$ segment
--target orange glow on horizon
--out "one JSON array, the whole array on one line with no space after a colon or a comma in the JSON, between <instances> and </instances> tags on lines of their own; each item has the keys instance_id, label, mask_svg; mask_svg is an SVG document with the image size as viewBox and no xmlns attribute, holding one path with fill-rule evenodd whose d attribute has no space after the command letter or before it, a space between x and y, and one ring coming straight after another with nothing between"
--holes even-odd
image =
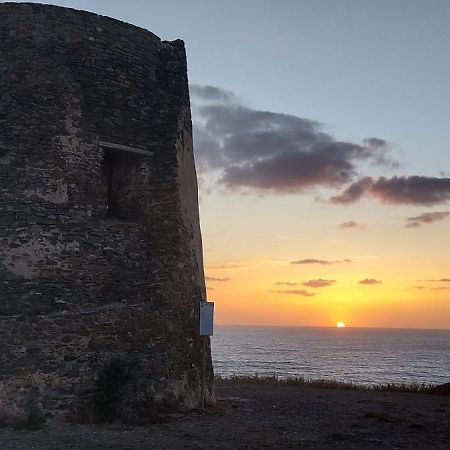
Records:
<instances>
[{"instance_id":1,"label":"orange glow on horizon","mask_svg":"<svg viewBox=\"0 0 450 450\"><path fill-rule=\"evenodd\" d=\"M406 328L450 328L450 305L448 296L450 289L435 289L434 286L445 287L444 283L428 282L417 282L416 279L435 279L437 275L404 274L400 272L401 268L394 274L382 272L372 261L353 262L352 266L348 265L301 267L279 260L224 260L206 264L206 270L209 299L216 302L216 324L221 325L323 326L337 326L337 322L351 323L351 327ZM365 273L375 273L377 279L382 279L384 283L372 286L360 284L359 280L366 278ZM318 287L304 286L305 281L326 280L334 280L330 285ZM365 266L360 272L356 266ZM421 290L415 286L426 286Z\"/></svg>"},{"instance_id":2,"label":"orange glow on horizon","mask_svg":"<svg viewBox=\"0 0 450 450\"><path fill-rule=\"evenodd\" d=\"M254 197L214 194L205 197L201 203L205 266L209 298L215 302L215 321L217 325L304 326L336 327L338 322L342 321L352 327L450 329L450 242L447 222L438 222L422 229L405 230L403 218L421 214L423 208L393 209L362 203L352 207L352 218L367 218L365 231L347 232L337 229L335 225L347 219L348 211L330 207L303 197L262 197L255 201ZM371 284L363 280L377 280Z\"/></svg>"}]
</instances>

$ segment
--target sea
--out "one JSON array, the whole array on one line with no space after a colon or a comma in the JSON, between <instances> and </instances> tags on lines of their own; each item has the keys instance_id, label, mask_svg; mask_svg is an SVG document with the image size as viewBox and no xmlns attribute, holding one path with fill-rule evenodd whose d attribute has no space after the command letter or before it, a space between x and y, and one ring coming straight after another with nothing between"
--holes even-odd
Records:
<instances>
[{"instance_id":1,"label":"sea","mask_svg":"<svg viewBox=\"0 0 450 450\"><path fill-rule=\"evenodd\" d=\"M450 382L450 330L394 329L360 328L291 327L216 326L211 340L213 361L215 373L224 377L235 375L274 375L280 378L297 377L316 380L320 379L371 385L390 383L400 384L404 383L439 384Z\"/></svg>"}]
</instances>

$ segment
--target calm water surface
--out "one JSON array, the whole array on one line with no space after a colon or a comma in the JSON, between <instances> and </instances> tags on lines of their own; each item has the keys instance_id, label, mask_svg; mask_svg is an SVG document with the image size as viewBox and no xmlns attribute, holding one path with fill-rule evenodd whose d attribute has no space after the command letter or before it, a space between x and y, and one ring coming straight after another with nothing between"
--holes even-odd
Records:
<instances>
[{"instance_id":1,"label":"calm water surface","mask_svg":"<svg viewBox=\"0 0 450 450\"><path fill-rule=\"evenodd\" d=\"M213 361L216 374L224 376L234 375L275 374L281 377L301 376L306 378L344 381L364 384L413 382L438 383L450 382L450 330L416 330L359 328L279 327L216 326L212 342Z\"/></svg>"}]
</instances>

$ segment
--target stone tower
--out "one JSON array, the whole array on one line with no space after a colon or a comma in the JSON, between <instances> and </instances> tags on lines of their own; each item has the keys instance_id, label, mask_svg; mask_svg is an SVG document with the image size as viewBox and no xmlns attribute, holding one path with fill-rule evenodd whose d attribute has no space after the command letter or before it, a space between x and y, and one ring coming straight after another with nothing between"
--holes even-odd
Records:
<instances>
[{"instance_id":1,"label":"stone tower","mask_svg":"<svg viewBox=\"0 0 450 450\"><path fill-rule=\"evenodd\" d=\"M74 411L80 405L90 405L97 388L121 391L114 406L121 415L145 414L167 405L199 406L204 392L211 395L212 373L208 342L205 346L198 330L200 302L205 299L205 293L185 50L182 41L165 42L146 30L110 18L72 9L36 4L1 3L0 12L0 415L23 415L33 405L50 415ZM112 378L114 387L108 387L108 377ZM206 378L201 375L206 364Z\"/></svg>"}]
</instances>

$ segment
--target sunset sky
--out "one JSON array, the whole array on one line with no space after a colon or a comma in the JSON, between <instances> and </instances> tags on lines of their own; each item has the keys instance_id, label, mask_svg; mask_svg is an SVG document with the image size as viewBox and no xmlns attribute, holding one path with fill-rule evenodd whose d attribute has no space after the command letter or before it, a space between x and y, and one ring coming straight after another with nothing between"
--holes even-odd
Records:
<instances>
[{"instance_id":1,"label":"sunset sky","mask_svg":"<svg viewBox=\"0 0 450 450\"><path fill-rule=\"evenodd\" d=\"M187 48L197 168L200 186L200 209L209 299L216 301L216 322L220 324L333 325L342 320L349 326L450 328L450 58L450 2L446 0L342 0L228 0L224 2L208 0L60 1L45 2L101 13L148 29L167 40L184 39Z\"/></svg>"}]
</instances>

